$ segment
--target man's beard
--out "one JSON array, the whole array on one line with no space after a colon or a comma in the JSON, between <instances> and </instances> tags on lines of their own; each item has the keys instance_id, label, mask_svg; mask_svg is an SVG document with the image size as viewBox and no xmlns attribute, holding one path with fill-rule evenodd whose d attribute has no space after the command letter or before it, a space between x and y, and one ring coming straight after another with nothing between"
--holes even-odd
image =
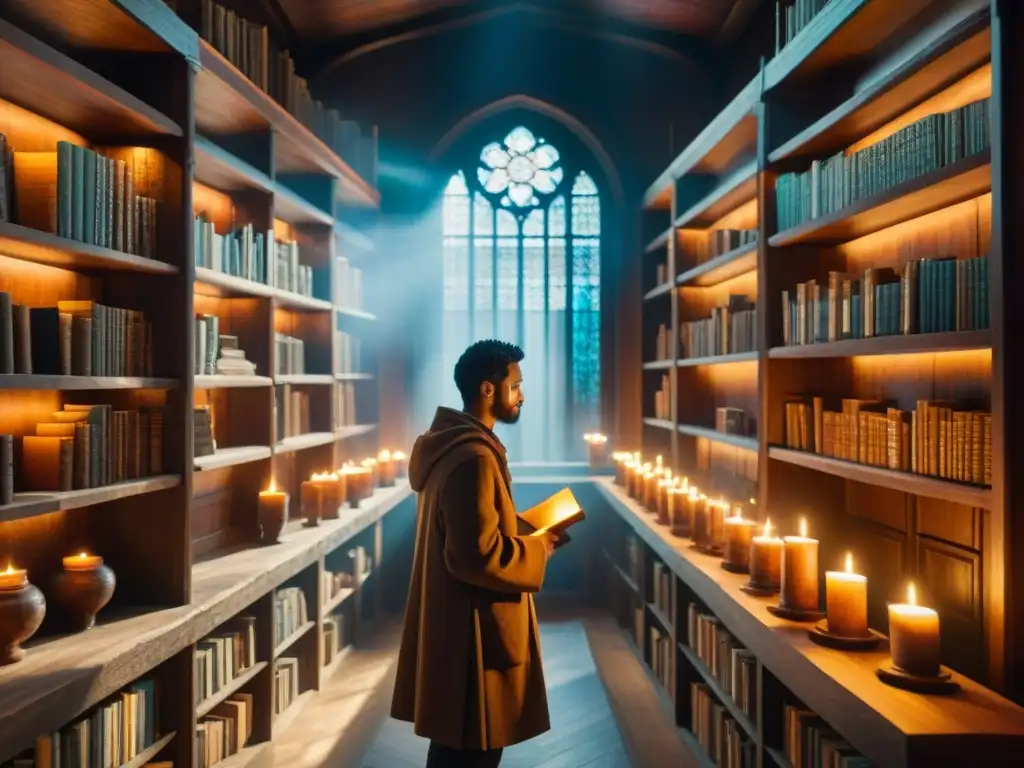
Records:
<instances>
[{"instance_id":1,"label":"man's beard","mask_svg":"<svg viewBox=\"0 0 1024 768\"><path fill-rule=\"evenodd\" d=\"M498 422L506 424L515 424L519 419L521 412L521 406L517 406L512 408L506 408L496 402L493 408L492 414Z\"/></svg>"}]
</instances>

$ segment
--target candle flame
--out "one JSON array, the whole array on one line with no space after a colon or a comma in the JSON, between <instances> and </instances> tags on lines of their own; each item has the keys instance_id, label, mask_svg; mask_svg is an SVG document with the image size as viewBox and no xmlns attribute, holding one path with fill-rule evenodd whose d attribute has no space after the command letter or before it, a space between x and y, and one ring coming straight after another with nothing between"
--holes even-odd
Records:
<instances>
[{"instance_id":1,"label":"candle flame","mask_svg":"<svg viewBox=\"0 0 1024 768\"><path fill-rule=\"evenodd\" d=\"M392 456L390 450L384 449L379 452L379 459L382 461L390 461Z\"/></svg>"},{"instance_id":2,"label":"candle flame","mask_svg":"<svg viewBox=\"0 0 1024 768\"><path fill-rule=\"evenodd\" d=\"M748 502L752 505L756 505L757 502L755 498L751 497Z\"/></svg>"},{"instance_id":3,"label":"candle flame","mask_svg":"<svg viewBox=\"0 0 1024 768\"><path fill-rule=\"evenodd\" d=\"M271 479L267 490L268 493L275 493L276 491L276 486L275 481L272 477Z\"/></svg>"},{"instance_id":4,"label":"candle flame","mask_svg":"<svg viewBox=\"0 0 1024 768\"><path fill-rule=\"evenodd\" d=\"M12 574L14 573L13 564L9 563L5 572L3 573L8 574Z\"/></svg>"},{"instance_id":5,"label":"candle flame","mask_svg":"<svg viewBox=\"0 0 1024 768\"><path fill-rule=\"evenodd\" d=\"M743 511L742 506L736 505L733 510L733 516L741 521L743 518Z\"/></svg>"},{"instance_id":6,"label":"candle flame","mask_svg":"<svg viewBox=\"0 0 1024 768\"><path fill-rule=\"evenodd\" d=\"M402 451L397 451L392 454L392 458L397 461L404 461L406 458L406 454Z\"/></svg>"},{"instance_id":7,"label":"candle flame","mask_svg":"<svg viewBox=\"0 0 1024 768\"><path fill-rule=\"evenodd\" d=\"M770 519L766 519L763 534L765 538L771 537L771 526Z\"/></svg>"},{"instance_id":8,"label":"candle flame","mask_svg":"<svg viewBox=\"0 0 1024 768\"><path fill-rule=\"evenodd\" d=\"M663 463L663 458L661 455L657 455L656 458L656 464L660 467Z\"/></svg>"},{"instance_id":9,"label":"candle flame","mask_svg":"<svg viewBox=\"0 0 1024 768\"><path fill-rule=\"evenodd\" d=\"M79 554L79 558L84 559L88 556L87 555L84 551Z\"/></svg>"},{"instance_id":10,"label":"candle flame","mask_svg":"<svg viewBox=\"0 0 1024 768\"><path fill-rule=\"evenodd\" d=\"M907 596L907 601L908 605L917 605L917 599L915 585L911 581L908 585Z\"/></svg>"},{"instance_id":11,"label":"candle flame","mask_svg":"<svg viewBox=\"0 0 1024 768\"><path fill-rule=\"evenodd\" d=\"M699 499L700 495L696 487L691 487L688 494L691 501L695 501Z\"/></svg>"},{"instance_id":12,"label":"candle flame","mask_svg":"<svg viewBox=\"0 0 1024 768\"><path fill-rule=\"evenodd\" d=\"M800 522L800 535L803 539L807 537L807 525L806 518L801 517Z\"/></svg>"},{"instance_id":13,"label":"candle flame","mask_svg":"<svg viewBox=\"0 0 1024 768\"><path fill-rule=\"evenodd\" d=\"M853 568L852 553L847 552L845 558L845 569L846 573L853 574Z\"/></svg>"}]
</instances>

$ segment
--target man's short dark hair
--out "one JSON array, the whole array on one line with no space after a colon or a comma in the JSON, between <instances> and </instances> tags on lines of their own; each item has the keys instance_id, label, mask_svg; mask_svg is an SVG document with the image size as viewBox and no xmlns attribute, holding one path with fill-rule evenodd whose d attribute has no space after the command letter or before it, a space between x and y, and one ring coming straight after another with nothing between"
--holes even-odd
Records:
<instances>
[{"instance_id":1,"label":"man's short dark hair","mask_svg":"<svg viewBox=\"0 0 1024 768\"><path fill-rule=\"evenodd\" d=\"M507 375L509 364L522 362L524 355L523 350L516 345L499 340L489 339L476 342L467 348L456 363L454 370L454 379L465 406L475 402L480 393L480 387L486 380L496 385Z\"/></svg>"}]
</instances>

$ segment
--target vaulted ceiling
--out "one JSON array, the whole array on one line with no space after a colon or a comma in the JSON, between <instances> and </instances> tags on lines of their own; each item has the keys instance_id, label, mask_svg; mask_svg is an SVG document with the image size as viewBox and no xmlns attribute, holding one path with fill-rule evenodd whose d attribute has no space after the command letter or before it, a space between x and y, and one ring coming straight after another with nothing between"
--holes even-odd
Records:
<instances>
[{"instance_id":1,"label":"vaulted ceiling","mask_svg":"<svg viewBox=\"0 0 1024 768\"><path fill-rule=\"evenodd\" d=\"M305 52L305 68L310 75L339 57L367 47L377 48L447 28L472 24L481 19L520 11L547 17L548 23L574 25L616 36L646 41L676 49L726 46L743 31L755 9L766 0L261 0L273 13L285 34Z\"/></svg>"}]
</instances>

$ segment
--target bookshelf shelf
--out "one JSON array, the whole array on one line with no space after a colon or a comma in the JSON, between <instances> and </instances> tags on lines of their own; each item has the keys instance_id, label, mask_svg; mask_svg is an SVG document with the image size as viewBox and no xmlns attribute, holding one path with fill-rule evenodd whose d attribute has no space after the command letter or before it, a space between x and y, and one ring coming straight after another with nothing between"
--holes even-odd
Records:
<instances>
[{"instance_id":1,"label":"bookshelf shelf","mask_svg":"<svg viewBox=\"0 0 1024 768\"><path fill-rule=\"evenodd\" d=\"M769 243L774 247L801 244L834 244L854 239L925 215L987 193L991 188L990 153L986 151L870 196L840 211L808 221L771 237Z\"/></svg>"},{"instance_id":2,"label":"bookshelf shelf","mask_svg":"<svg viewBox=\"0 0 1024 768\"><path fill-rule=\"evenodd\" d=\"M646 606L657 621L667 632L671 632L673 627L673 623L670 617L665 614L664 612L653 603L648 602Z\"/></svg>"},{"instance_id":3,"label":"bookshelf shelf","mask_svg":"<svg viewBox=\"0 0 1024 768\"><path fill-rule=\"evenodd\" d=\"M356 591L354 588L341 588L338 593L328 600L322 608L321 613L325 617L329 615L345 602L355 595Z\"/></svg>"},{"instance_id":4,"label":"bookshelf shelf","mask_svg":"<svg viewBox=\"0 0 1024 768\"><path fill-rule=\"evenodd\" d=\"M179 380L166 378L54 375L32 374L0 374L0 390L72 391L127 390L145 389L160 390L177 389L180 384Z\"/></svg>"},{"instance_id":5,"label":"bookshelf shelf","mask_svg":"<svg viewBox=\"0 0 1024 768\"><path fill-rule=\"evenodd\" d=\"M991 36L987 28L988 17L987 8L982 12L972 15L930 45L916 50L914 55L883 77L878 78L769 153L769 161L773 163L792 157L822 155L841 147L849 146L906 112L931 95L956 82L989 61L991 56Z\"/></svg>"},{"instance_id":6,"label":"bookshelf shelf","mask_svg":"<svg viewBox=\"0 0 1024 768\"><path fill-rule=\"evenodd\" d=\"M342 440L367 434L377 429L377 424L362 424L358 425L343 426L336 429L334 435L336 440Z\"/></svg>"},{"instance_id":7,"label":"bookshelf shelf","mask_svg":"<svg viewBox=\"0 0 1024 768\"><path fill-rule=\"evenodd\" d=\"M757 194L757 169L756 160L744 164L722 180L713 190L678 216L674 225L677 229L706 227L741 205L754 199Z\"/></svg>"},{"instance_id":8,"label":"bookshelf shelf","mask_svg":"<svg viewBox=\"0 0 1024 768\"><path fill-rule=\"evenodd\" d=\"M198 129L206 134L231 133L272 129L275 133L275 167L281 173L327 173L339 179L346 191L345 199L351 203L374 207L379 201L379 195L339 157L291 114L255 85L207 42L200 39L200 58L203 66L196 78L196 124Z\"/></svg>"},{"instance_id":9,"label":"bookshelf shelf","mask_svg":"<svg viewBox=\"0 0 1024 768\"><path fill-rule=\"evenodd\" d=\"M315 695L315 691L311 690L302 694L296 699L292 703L284 712L274 718L272 729L272 733L275 737L287 730L297 719L305 707L311 702Z\"/></svg>"},{"instance_id":10,"label":"bookshelf shelf","mask_svg":"<svg viewBox=\"0 0 1024 768\"><path fill-rule=\"evenodd\" d=\"M891 470L842 460L807 452L772 446L768 451L769 458L852 480L921 496L945 500L974 508L989 509L993 500L991 489L945 480L939 478Z\"/></svg>"},{"instance_id":11,"label":"bookshelf shelf","mask_svg":"<svg viewBox=\"0 0 1024 768\"><path fill-rule=\"evenodd\" d=\"M330 312L335 306L329 301L280 289L275 289L274 293L276 304L281 307L296 311L317 312Z\"/></svg>"},{"instance_id":12,"label":"bookshelf shelf","mask_svg":"<svg viewBox=\"0 0 1024 768\"><path fill-rule=\"evenodd\" d=\"M0 84L0 97L77 132L93 138L131 134L182 136L180 127L144 102L68 57L27 34L12 24L0 19L0 58L4 63L4 76Z\"/></svg>"},{"instance_id":13,"label":"bookshelf shelf","mask_svg":"<svg viewBox=\"0 0 1024 768\"><path fill-rule=\"evenodd\" d=\"M209 713L220 704L227 700L234 694L243 689L249 684L268 667L268 661L258 661L252 666L239 674L213 694L197 704L196 709L196 716L201 717Z\"/></svg>"},{"instance_id":14,"label":"bookshelf shelf","mask_svg":"<svg viewBox=\"0 0 1024 768\"><path fill-rule=\"evenodd\" d=\"M172 275L178 273L178 267L155 260L61 237L57 235L8 222L0 222L0 251L6 256L33 263L85 272L128 272L161 275Z\"/></svg>"},{"instance_id":15,"label":"bookshelf shelf","mask_svg":"<svg viewBox=\"0 0 1024 768\"><path fill-rule=\"evenodd\" d=\"M120 768L142 768L151 762L164 748L168 746L177 735L175 731L171 731L157 740L149 747L138 753L135 758L123 764Z\"/></svg>"},{"instance_id":16,"label":"bookshelf shelf","mask_svg":"<svg viewBox=\"0 0 1024 768\"><path fill-rule=\"evenodd\" d=\"M666 359L664 360L656 360L643 363L643 370L670 370L676 366L676 359Z\"/></svg>"},{"instance_id":17,"label":"bookshelf shelf","mask_svg":"<svg viewBox=\"0 0 1024 768\"><path fill-rule=\"evenodd\" d=\"M181 477L177 475L160 475L158 476L123 482L96 488L57 492L31 492L15 494L13 504L0 506L0 522L7 522L49 514L55 512L72 510L178 487L181 483Z\"/></svg>"},{"instance_id":18,"label":"bookshelf shelf","mask_svg":"<svg viewBox=\"0 0 1024 768\"><path fill-rule=\"evenodd\" d=\"M760 358L758 352L743 352L734 354L678 359L675 365L680 368L701 366L720 365L741 362L757 361Z\"/></svg>"},{"instance_id":19,"label":"bookshelf shelf","mask_svg":"<svg viewBox=\"0 0 1024 768\"><path fill-rule=\"evenodd\" d=\"M275 659L281 656L291 648L296 643L316 627L316 622L312 621L308 621L301 626L275 646L274 655Z\"/></svg>"},{"instance_id":20,"label":"bookshelf shelf","mask_svg":"<svg viewBox=\"0 0 1024 768\"><path fill-rule=\"evenodd\" d=\"M176 52L192 63L198 63L198 37L166 4L149 0L82 0L70 3L59 0L7 0L5 8L27 23L42 26L70 47L139 53L157 53Z\"/></svg>"},{"instance_id":21,"label":"bookshelf shelf","mask_svg":"<svg viewBox=\"0 0 1024 768\"><path fill-rule=\"evenodd\" d=\"M953 673L964 694L944 699L940 705L914 694L886 686L874 674L875 667L888 658L888 650L847 653L824 648L810 641L805 630L809 626L777 618L766 609L774 600L750 596L739 589L749 576L723 571L720 559L691 550L686 540L675 538L607 479L596 479L596 487L628 528L659 558L763 665L863 755L878 765L904 765L928 758L980 762L995 758L1008 743L1024 740L1024 709L969 679Z\"/></svg>"},{"instance_id":22,"label":"bookshelf shelf","mask_svg":"<svg viewBox=\"0 0 1024 768\"><path fill-rule=\"evenodd\" d=\"M196 291L207 295L235 298L252 297L269 298L276 295L276 289L265 284L202 267L195 267Z\"/></svg>"},{"instance_id":23,"label":"bookshelf shelf","mask_svg":"<svg viewBox=\"0 0 1024 768\"><path fill-rule=\"evenodd\" d=\"M673 290L675 286L674 282L669 281L661 284L653 288L643 295L643 299L646 301L669 294Z\"/></svg>"},{"instance_id":24,"label":"bookshelf shelf","mask_svg":"<svg viewBox=\"0 0 1024 768\"><path fill-rule=\"evenodd\" d=\"M214 374L212 375L195 375L194 380L194 386L195 390L208 389L226 389L259 388L272 387L276 381L267 376L247 375L236 375Z\"/></svg>"},{"instance_id":25,"label":"bookshelf shelf","mask_svg":"<svg viewBox=\"0 0 1024 768\"><path fill-rule=\"evenodd\" d=\"M674 229L670 227L670 228L661 233L649 243L645 249L645 253L653 253L667 246L670 238L674 234Z\"/></svg>"},{"instance_id":26,"label":"bookshelf shelf","mask_svg":"<svg viewBox=\"0 0 1024 768\"><path fill-rule=\"evenodd\" d=\"M659 429L670 430L672 429L672 422L664 419L644 418L643 423L648 426Z\"/></svg>"},{"instance_id":27,"label":"bookshelf shelf","mask_svg":"<svg viewBox=\"0 0 1024 768\"><path fill-rule=\"evenodd\" d=\"M338 315L349 318L366 322L375 322L378 318L374 315L364 310L349 307L337 306L335 308Z\"/></svg>"},{"instance_id":28,"label":"bookshelf shelf","mask_svg":"<svg viewBox=\"0 0 1024 768\"><path fill-rule=\"evenodd\" d=\"M269 193L276 189L273 181L264 173L243 160L238 158L205 137L197 136L195 140L195 164L194 179L205 185L222 191L254 189Z\"/></svg>"},{"instance_id":29,"label":"bookshelf shelf","mask_svg":"<svg viewBox=\"0 0 1024 768\"><path fill-rule=\"evenodd\" d=\"M329 213L321 210L278 182L274 187L273 193L274 201L274 214L276 218L294 224L312 224L333 225L334 219Z\"/></svg>"},{"instance_id":30,"label":"bookshelf shelf","mask_svg":"<svg viewBox=\"0 0 1024 768\"><path fill-rule=\"evenodd\" d=\"M851 339L827 343L774 347L769 350L768 357L776 359L831 358L885 355L893 354L939 353L990 348L992 339L991 330L977 330L942 333L884 336L862 339Z\"/></svg>"},{"instance_id":31,"label":"bookshelf shelf","mask_svg":"<svg viewBox=\"0 0 1024 768\"><path fill-rule=\"evenodd\" d=\"M680 424L676 427L680 434L706 439L755 452L758 451L758 438L731 434L708 428L685 424Z\"/></svg>"},{"instance_id":32,"label":"bookshelf shelf","mask_svg":"<svg viewBox=\"0 0 1024 768\"><path fill-rule=\"evenodd\" d=\"M753 271L757 268L757 243L752 243L722 254L683 272L677 276L676 281L680 286L708 287L717 285L740 275Z\"/></svg>"},{"instance_id":33,"label":"bookshelf shelf","mask_svg":"<svg viewBox=\"0 0 1024 768\"><path fill-rule=\"evenodd\" d=\"M212 455L196 457L193 460L195 471L209 471L242 465L271 458L274 453L269 446L239 446L241 447L220 448Z\"/></svg>"},{"instance_id":34,"label":"bookshelf shelf","mask_svg":"<svg viewBox=\"0 0 1024 768\"><path fill-rule=\"evenodd\" d=\"M335 442L337 438L333 432L314 432L295 436L287 437L280 441L274 448L274 454L290 453L309 449Z\"/></svg>"},{"instance_id":35,"label":"bookshelf shelf","mask_svg":"<svg viewBox=\"0 0 1024 768\"><path fill-rule=\"evenodd\" d=\"M283 375L279 374L273 380L275 384L308 385L329 385L335 382L335 377L330 374L287 374Z\"/></svg>"},{"instance_id":36,"label":"bookshelf shelf","mask_svg":"<svg viewBox=\"0 0 1024 768\"><path fill-rule=\"evenodd\" d=\"M336 381L371 381L376 378L374 374L370 373L337 373L333 375Z\"/></svg>"}]
</instances>

